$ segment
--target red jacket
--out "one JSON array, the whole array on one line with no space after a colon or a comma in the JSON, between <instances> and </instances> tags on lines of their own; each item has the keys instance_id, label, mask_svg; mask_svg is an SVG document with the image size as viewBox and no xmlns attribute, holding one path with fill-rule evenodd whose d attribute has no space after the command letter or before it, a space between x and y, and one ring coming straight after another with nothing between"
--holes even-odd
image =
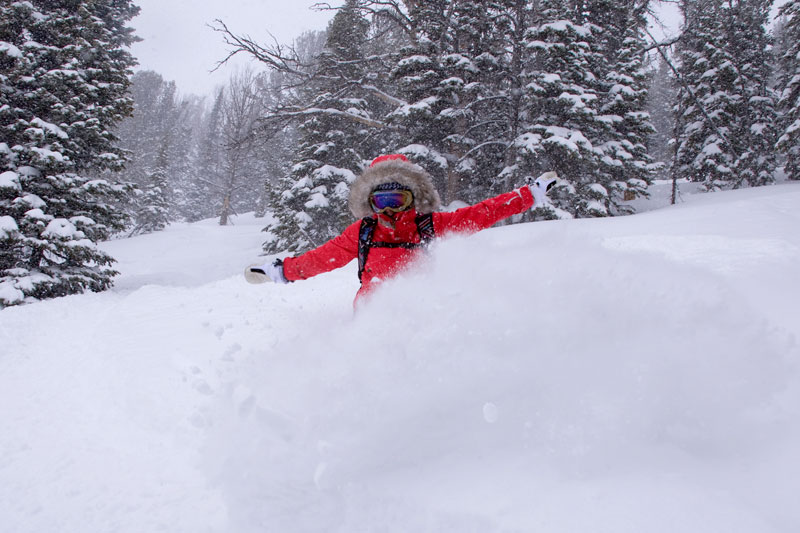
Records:
<instances>
[{"instance_id":1,"label":"red jacket","mask_svg":"<svg viewBox=\"0 0 800 533\"><path fill-rule=\"evenodd\" d=\"M529 188L525 186L516 190L452 212L434 212L432 220L436 238L458 233L473 233L489 227L502 220L531 208L534 201ZM299 256L285 259L283 264L285 278L290 281L305 279L344 266L358 257L359 232L361 219L346 227L343 233L324 244ZM362 285L355 299L370 292L376 283L392 277L405 268L419 255L420 249L392 248L375 247L370 250L362 277ZM393 215L394 228L390 222L390 216L384 214L374 215L378 220L372 238L373 242L405 243L420 243L420 238L415 221L417 214L413 208Z\"/></svg>"}]
</instances>

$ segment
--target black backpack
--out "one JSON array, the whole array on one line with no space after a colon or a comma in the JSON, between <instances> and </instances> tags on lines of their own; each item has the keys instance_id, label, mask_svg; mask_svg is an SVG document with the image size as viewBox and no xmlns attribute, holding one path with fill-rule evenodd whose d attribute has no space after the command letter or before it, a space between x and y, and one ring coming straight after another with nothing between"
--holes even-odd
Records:
<instances>
[{"instance_id":1,"label":"black backpack","mask_svg":"<svg viewBox=\"0 0 800 533\"><path fill-rule=\"evenodd\" d=\"M362 219L359 231L358 256L358 276L360 282L365 267L369 250L376 247L383 248L401 248L412 249L420 247L427 246L435 236L433 222L431 213L416 215L415 221L420 238L420 243L398 243L376 242L372 240L377 220L375 217L366 217Z\"/></svg>"}]
</instances>

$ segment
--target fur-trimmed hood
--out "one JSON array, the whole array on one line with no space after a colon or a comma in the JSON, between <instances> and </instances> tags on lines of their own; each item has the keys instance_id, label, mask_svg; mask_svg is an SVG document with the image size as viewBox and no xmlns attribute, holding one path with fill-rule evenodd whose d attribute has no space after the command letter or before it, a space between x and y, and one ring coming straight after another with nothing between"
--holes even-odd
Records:
<instances>
[{"instance_id":1,"label":"fur-trimmed hood","mask_svg":"<svg viewBox=\"0 0 800 533\"><path fill-rule=\"evenodd\" d=\"M396 182L410 189L414 196L414 207L418 213L429 213L439 210L441 206L440 197L432 182L431 176L420 166L401 159L390 159L378 162L367 168L350 186L349 205L350 210L356 218L364 218L373 214L369 201L369 194L378 186L385 183Z\"/></svg>"}]
</instances>

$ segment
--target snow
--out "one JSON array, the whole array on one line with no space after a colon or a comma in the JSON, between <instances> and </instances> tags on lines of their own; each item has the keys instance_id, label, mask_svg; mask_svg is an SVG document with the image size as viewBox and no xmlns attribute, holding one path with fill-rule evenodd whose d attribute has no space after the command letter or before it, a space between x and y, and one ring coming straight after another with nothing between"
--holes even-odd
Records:
<instances>
[{"instance_id":1,"label":"snow","mask_svg":"<svg viewBox=\"0 0 800 533\"><path fill-rule=\"evenodd\" d=\"M589 185L588 189L593 192L595 196L608 197L608 193L605 187L597 183Z\"/></svg>"},{"instance_id":2,"label":"snow","mask_svg":"<svg viewBox=\"0 0 800 533\"><path fill-rule=\"evenodd\" d=\"M411 67L417 68L430 66L433 63L430 57L422 55L415 55L404 58L397 62L397 68L400 69Z\"/></svg>"},{"instance_id":3,"label":"snow","mask_svg":"<svg viewBox=\"0 0 800 533\"><path fill-rule=\"evenodd\" d=\"M588 26L576 25L570 21L566 20L562 20L551 23L544 24L540 27L540 31L551 30L558 33L563 33L571 30L581 37L586 37L592 34Z\"/></svg>"},{"instance_id":4,"label":"snow","mask_svg":"<svg viewBox=\"0 0 800 533\"><path fill-rule=\"evenodd\" d=\"M11 171L7 171L0 173L0 189L5 188L13 189L17 190L20 189L19 175L15 172Z\"/></svg>"},{"instance_id":5,"label":"snow","mask_svg":"<svg viewBox=\"0 0 800 533\"><path fill-rule=\"evenodd\" d=\"M432 107L436 105L439 101L439 98L435 96L427 97L413 104L405 104L400 106L391 113L391 115L398 116L409 116L410 114L419 112L426 113L430 113Z\"/></svg>"},{"instance_id":6,"label":"snow","mask_svg":"<svg viewBox=\"0 0 800 533\"><path fill-rule=\"evenodd\" d=\"M479 70L471 60L461 54L454 53L456 54L447 54L442 57L442 62L449 67L453 69L459 69L475 73L479 72Z\"/></svg>"},{"instance_id":7,"label":"snow","mask_svg":"<svg viewBox=\"0 0 800 533\"><path fill-rule=\"evenodd\" d=\"M15 285L15 284L9 281L0 282L0 298L7 302L14 303L23 301L24 297L24 293L19 289Z\"/></svg>"},{"instance_id":8,"label":"snow","mask_svg":"<svg viewBox=\"0 0 800 533\"><path fill-rule=\"evenodd\" d=\"M60 127L54 124L45 121L37 117L30 121L30 123L35 126L42 130L46 130L52 134L62 139L68 139L69 137L67 133L63 131Z\"/></svg>"},{"instance_id":9,"label":"snow","mask_svg":"<svg viewBox=\"0 0 800 533\"><path fill-rule=\"evenodd\" d=\"M35 208L25 212L25 217L35 220L44 221L48 222L53 219L52 215L45 214L41 209Z\"/></svg>"},{"instance_id":10,"label":"snow","mask_svg":"<svg viewBox=\"0 0 800 533\"><path fill-rule=\"evenodd\" d=\"M42 235L44 237L59 237L65 239L84 239L85 235L82 231L79 231L73 223L66 219L60 218L56 218L49 222Z\"/></svg>"},{"instance_id":11,"label":"snow","mask_svg":"<svg viewBox=\"0 0 800 533\"><path fill-rule=\"evenodd\" d=\"M355 265L290 285L246 285L240 271L258 258L265 220L243 215L224 228L213 221L174 225L163 232L103 243L121 273L115 289L0 310L0 515L4 530L25 533L48 531L218 533L352 531L479 531L795 533L800 527L800 376L797 266L800 255L800 183L685 197L685 203L629 217L541 222L502 227L437 243L429 256L403 278L385 281L377 294L354 313Z\"/></svg>"},{"instance_id":12,"label":"snow","mask_svg":"<svg viewBox=\"0 0 800 533\"><path fill-rule=\"evenodd\" d=\"M326 164L313 171L313 176L314 182L325 182L336 179L344 180L347 183L352 183L356 178L355 174L350 169L341 168Z\"/></svg>"},{"instance_id":13,"label":"snow","mask_svg":"<svg viewBox=\"0 0 800 533\"><path fill-rule=\"evenodd\" d=\"M0 41L0 52L4 53L10 57L15 58L22 58L23 56L21 50L12 43L7 42L3 41Z\"/></svg>"},{"instance_id":14,"label":"snow","mask_svg":"<svg viewBox=\"0 0 800 533\"><path fill-rule=\"evenodd\" d=\"M38 154L40 158L45 159L53 159L59 162L62 162L66 160L65 156L62 153L45 148L33 147L28 148L34 152Z\"/></svg>"},{"instance_id":15,"label":"snow","mask_svg":"<svg viewBox=\"0 0 800 533\"><path fill-rule=\"evenodd\" d=\"M702 153L707 157L718 155L723 153L717 142L713 142L703 147Z\"/></svg>"},{"instance_id":16,"label":"snow","mask_svg":"<svg viewBox=\"0 0 800 533\"><path fill-rule=\"evenodd\" d=\"M604 216L608 214L608 211L604 203L602 203L596 200L590 200L586 202L586 206L585 208L587 212L592 214L592 216Z\"/></svg>"},{"instance_id":17,"label":"snow","mask_svg":"<svg viewBox=\"0 0 800 533\"><path fill-rule=\"evenodd\" d=\"M441 168L448 168L448 162L446 158L439 153L430 149L429 147L419 144L410 144L398 149L397 152L406 156L413 160L414 159L429 161L436 164Z\"/></svg>"},{"instance_id":18,"label":"snow","mask_svg":"<svg viewBox=\"0 0 800 533\"><path fill-rule=\"evenodd\" d=\"M6 238L10 235L18 231L18 227L14 218L5 214L4 216L0 216L0 239Z\"/></svg>"},{"instance_id":19,"label":"snow","mask_svg":"<svg viewBox=\"0 0 800 533\"><path fill-rule=\"evenodd\" d=\"M323 192L314 192L309 195L309 200L305 202L304 207L308 209L319 208L325 208L330 205L329 201L326 196Z\"/></svg>"}]
</instances>

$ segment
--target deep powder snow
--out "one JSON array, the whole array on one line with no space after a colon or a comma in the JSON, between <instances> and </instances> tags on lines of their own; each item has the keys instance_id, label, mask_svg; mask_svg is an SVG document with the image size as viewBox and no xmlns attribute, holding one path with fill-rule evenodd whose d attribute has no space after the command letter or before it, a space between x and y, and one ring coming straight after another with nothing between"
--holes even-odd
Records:
<instances>
[{"instance_id":1,"label":"deep powder snow","mask_svg":"<svg viewBox=\"0 0 800 533\"><path fill-rule=\"evenodd\" d=\"M630 217L521 224L437 243L429 257L403 277L389 282L354 314L355 265L289 286L245 284L241 269L258 257L264 221L242 215L231 228L211 221L173 226L164 232L105 243L122 273L113 292L75 296L0 311L0 530L17 533L66 532L425 532L794 533L800 530L800 380L798 374L800 222L800 183L692 197L687 203Z\"/></svg>"}]
</instances>

